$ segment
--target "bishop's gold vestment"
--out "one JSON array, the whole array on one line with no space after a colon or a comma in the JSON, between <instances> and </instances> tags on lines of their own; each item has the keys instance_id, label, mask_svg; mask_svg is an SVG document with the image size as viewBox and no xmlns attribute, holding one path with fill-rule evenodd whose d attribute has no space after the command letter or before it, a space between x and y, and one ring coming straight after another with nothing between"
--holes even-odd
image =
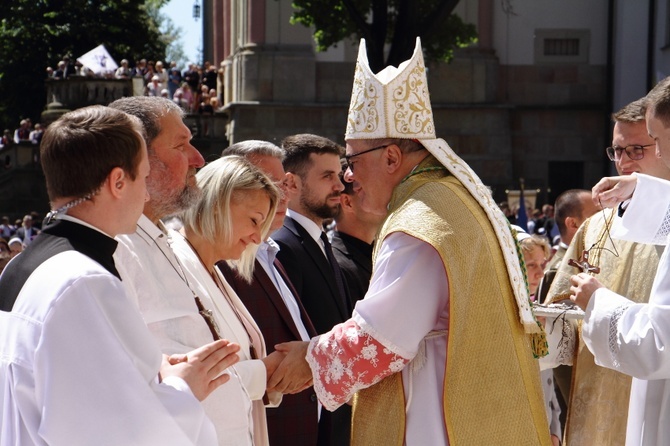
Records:
<instances>
[{"instance_id":1,"label":"bishop's gold vestment","mask_svg":"<svg viewBox=\"0 0 670 446\"><path fill-rule=\"evenodd\" d=\"M435 389L443 392L443 411L448 438L451 445L549 445L550 437L540 384L538 364L532 353L529 338L520 322L516 303L498 240L482 207L456 178L447 173L433 157L429 157L414 170L421 173L409 177L395 189L389 208L390 214L380 230L378 241L395 232L402 232L430 244L439 253L447 273L449 288L449 320L446 369L443 389ZM355 400L352 424L352 445L402 445L404 433L404 406L403 383L399 372L358 393ZM420 293L406 298L420 298Z\"/></svg>"}]
</instances>

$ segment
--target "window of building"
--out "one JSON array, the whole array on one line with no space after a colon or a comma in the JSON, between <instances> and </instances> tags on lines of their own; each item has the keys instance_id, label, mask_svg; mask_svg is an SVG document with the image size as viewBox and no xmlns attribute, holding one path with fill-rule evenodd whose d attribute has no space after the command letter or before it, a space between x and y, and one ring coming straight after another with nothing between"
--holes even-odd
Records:
<instances>
[{"instance_id":1,"label":"window of building","mask_svg":"<svg viewBox=\"0 0 670 446\"><path fill-rule=\"evenodd\" d=\"M588 58L590 39L590 30L562 29L536 29L535 34L535 64L542 64L565 63L588 63Z\"/></svg>"}]
</instances>

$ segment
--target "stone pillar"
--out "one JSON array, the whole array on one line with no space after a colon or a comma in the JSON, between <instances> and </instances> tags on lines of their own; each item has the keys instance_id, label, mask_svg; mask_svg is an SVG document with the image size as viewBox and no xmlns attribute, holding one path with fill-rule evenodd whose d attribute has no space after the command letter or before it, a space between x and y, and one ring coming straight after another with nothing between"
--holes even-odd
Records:
<instances>
[{"instance_id":1,"label":"stone pillar","mask_svg":"<svg viewBox=\"0 0 670 446\"><path fill-rule=\"evenodd\" d=\"M478 47L483 50L492 50L493 46L493 0L479 0L478 11L478 22L477 26L478 40Z\"/></svg>"},{"instance_id":2,"label":"stone pillar","mask_svg":"<svg viewBox=\"0 0 670 446\"><path fill-rule=\"evenodd\" d=\"M45 110L41 113L40 122L46 130L46 127L66 113L72 111L64 107L61 103L55 100L48 104Z\"/></svg>"},{"instance_id":3,"label":"stone pillar","mask_svg":"<svg viewBox=\"0 0 670 446\"><path fill-rule=\"evenodd\" d=\"M233 71L232 73L233 65L231 59L225 59L221 64L223 72L223 78L222 105L225 105L233 101Z\"/></svg>"},{"instance_id":4,"label":"stone pillar","mask_svg":"<svg viewBox=\"0 0 670 446\"><path fill-rule=\"evenodd\" d=\"M296 102L300 103L316 101L316 61L310 45L252 45L244 46L233 58L233 70L236 77L234 84L233 101L267 101Z\"/></svg>"}]
</instances>

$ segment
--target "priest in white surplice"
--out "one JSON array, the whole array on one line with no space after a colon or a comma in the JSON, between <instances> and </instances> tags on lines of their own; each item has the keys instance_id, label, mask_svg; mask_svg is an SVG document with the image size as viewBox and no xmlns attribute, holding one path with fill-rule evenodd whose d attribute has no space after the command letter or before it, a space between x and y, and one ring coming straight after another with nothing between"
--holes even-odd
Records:
<instances>
[{"instance_id":1,"label":"priest in white surplice","mask_svg":"<svg viewBox=\"0 0 670 446\"><path fill-rule=\"evenodd\" d=\"M648 304L638 304L601 286L597 279L582 273L573 277L573 300L586 311L582 332L585 343L594 355L597 364L633 376L628 418L627 445L670 445L670 413L670 354L662 347L670 341L670 277L668 273L668 251L666 249L660 261ZM638 181L635 193L620 223L613 230L613 237L636 242L666 244L670 228L667 224L670 207L670 182L641 174L636 174Z\"/></svg>"},{"instance_id":2,"label":"priest in white surplice","mask_svg":"<svg viewBox=\"0 0 670 446\"><path fill-rule=\"evenodd\" d=\"M670 356L665 347L670 341L670 295L669 252L667 248L661 257L648 304L636 303L603 287L596 278L583 273L572 277L571 299L586 311L582 330L585 343L594 355L597 364L633 376L626 437L626 445L670 445ZM593 197L605 206L613 206L633 196L625 210L620 207L619 213L624 213L613 229L613 237L643 243L666 245L670 234L670 182L641 174L634 174L629 176L605 178L593 188ZM656 155L670 165L670 129L665 126L670 103L670 89L663 87L658 91L650 93L646 116L648 132L656 143Z\"/></svg>"}]
</instances>

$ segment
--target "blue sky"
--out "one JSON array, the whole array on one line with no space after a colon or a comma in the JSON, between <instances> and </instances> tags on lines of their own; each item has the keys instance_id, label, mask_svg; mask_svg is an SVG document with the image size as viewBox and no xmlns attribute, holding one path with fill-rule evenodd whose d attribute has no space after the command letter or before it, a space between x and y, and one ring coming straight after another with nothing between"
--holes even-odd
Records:
<instances>
[{"instance_id":1,"label":"blue sky","mask_svg":"<svg viewBox=\"0 0 670 446\"><path fill-rule=\"evenodd\" d=\"M198 50L202 45L202 17L196 21L193 17L193 10L194 0L170 0L160 11L170 18L176 26L182 29L182 34L180 40L188 60L193 61L198 61ZM202 7L202 3L198 0L198 2Z\"/></svg>"}]
</instances>

